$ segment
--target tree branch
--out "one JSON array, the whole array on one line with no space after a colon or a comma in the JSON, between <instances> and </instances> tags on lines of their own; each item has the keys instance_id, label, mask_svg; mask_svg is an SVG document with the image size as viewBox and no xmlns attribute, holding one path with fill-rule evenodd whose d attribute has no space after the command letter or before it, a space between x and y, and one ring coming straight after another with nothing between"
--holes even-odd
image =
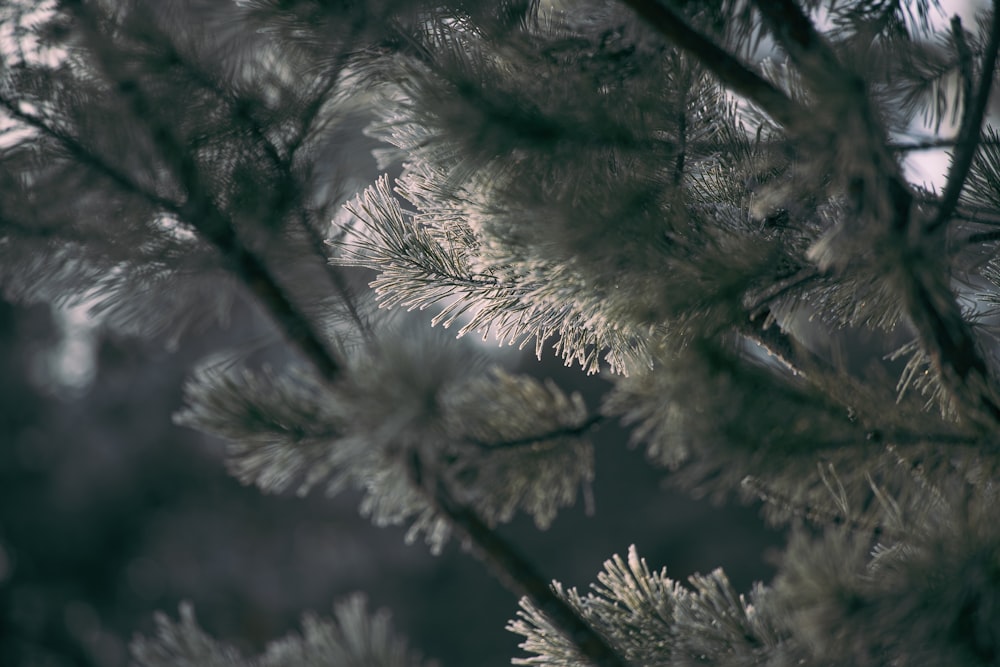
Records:
<instances>
[{"instance_id":1,"label":"tree branch","mask_svg":"<svg viewBox=\"0 0 1000 667\"><path fill-rule=\"evenodd\" d=\"M957 137L951 138L941 137L939 138L929 138L916 140L908 142L889 142L888 146L890 150L901 152L909 152L940 149L957 147L960 143L960 139ZM980 146L1000 146L1000 142L991 140L982 140L977 144Z\"/></svg>"},{"instance_id":2,"label":"tree branch","mask_svg":"<svg viewBox=\"0 0 1000 667\"><path fill-rule=\"evenodd\" d=\"M582 435L606 421L606 417L598 413L591 416L578 426L562 428L531 436L498 442L472 440L468 441L476 446L489 451L501 449L511 449L533 445L538 443L565 437L573 437Z\"/></svg>"},{"instance_id":3,"label":"tree branch","mask_svg":"<svg viewBox=\"0 0 1000 667\"><path fill-rule=\"evenodd\" d=\"M967 102L971 105L966 110L959 133L955 152L953 157L941 203L936 215L927 225L926 230L932 233L946 225L958 204L963 188L979 144L981 128L992 87L998 52L1000 48L1000 7L994 1L989 40L983 58L982 70L975 97Z\"/></svg>"},{"instance_id":4,"label":"tree branch","mask_svg":"<svg viewBox=\"0 0 1000 667\"><path fill-rule=\"evenodd\" d=\"M0 98L0 104L14 116L57 142L75 158L96 169L124 191L143 198L155 207L169 211L194 229L217 249L226 261L227 266L251 292L276 322L288 341L320 371L322 377L329 379L339 374L339 364L309 320L294 304L263 261L244 244L201 185L197 166L191 156L178 144L169 128L154 121L157 115L148 105L138 85L126 87L120 84L117 90L130 89L130 109L136 118L148 123L154 142L187 195L187 201L180 204L142 186L70 135L54 128L40 118L24 113L16 103L6 98ZM92 19L78 0L70 3L84 22L92 39L100 39ZM122 84L129 82L128 77L116 77L118 64L108 62L109 58L104 56L101 63L112 80ZM94 46L95 55L103 50L101 46Z\"/></svg>"},{"instance_id":5,"label":"tree branch","mask_svg":"<svg viewBox=\"0 0 1000 667\"><path fill-rule=\"evenodd\" d=\"M860 139L868 142L885 187L892 214L887 231L905 245L911 221L912 194L890 152L861 79L843 68L832 49L793 0L758 0L755 4L776 37L807 76L812 88L822 94L832 78L846 83L856 102L854 106L868 135ZM927 268L908 260L904 268L902 289L908 311L937 370L951 391L963 397L995 423L1000 422L1000 406L994 396L986 363L979 355L975 343L947 286L929 280ZM782 93L703 37L690 29L673 12L652 0L622 0L680 47L690 52L732 89L754 101L786 125L791 124L802 112Z\"/></svg>"},{"instance_id":6,"label":"tree branch","mask_svg":"<svg viewBox=\"0 0 1000 667\"><path fill-rule=\"evenodd\" d=\"M434 508L449 520L454 530L470 544L474 553L509 590L530 600L577 648L593 667L629 667L629 663L565 601L554 593L549 583L534 568L529 561L479 518L474 511L456 501L440 479L429 479L424 476L418 456L411 460L413 482L422 489Z\"/></svg>"},{"instance_id":7,"label":"tree branch","mask_svg":"<svg viewBox=\"0 0 1000 667\"><path fill-rule=\"evenodd\" d=\"M834 505L824 507L820 505L794 499L788 494L754 476L747 476L740 483L745 491L751 493L761 501L779 507L784 512L793 517L800 518L815 524L841 526L856 532L871 533L873 537L889 537L893 539L902 539L905 535L898 534L873 517L850 516Z\"/></svg>"},{"instance_id":8,"label":"tree branch","mask_svg":"<svg viewBox=\"0 0 1000 667\"><path fill-rule=\"evenodd\" d=\"M754 4L779 43L786 51L793 62L815 83L817 78L825 77L832 73L842 80L856 78L844 69L832 48L815 27L810 19L794 0L754 0Z\"/></svg>"},{"instance_id":9,"label":"tree branch","mask_svg":"<svg viewBox=\"0 0 1000 667\"><path fill-rule=\"evenodd\" d=\"M861 178L861 192L855 207L860 219L882 220L888 215L886 234L887 247L902 248L892 263L897 272L897 291L935 370L950 393L959 398L962 406L969 406L966 415L984 427L995 428L1000 422L1000 404L986 363L978 351L975 339L964 320L948 283L946 271L939 270L937 258L926 255L928 227L919 235L912 215L913 195L887 145L879 119L868 98L866 84L860 77L842 66L832 48L820 35L808 17L794 0L755 0L755 5L776 38L803 73L809 85L821 99L833 90L839 95L850 95L850 104L841 106L855 114L865 132L855 139L868 145L866 153L872 156L877 178ZM963 170L952 170L956 179L949 182L955 206L968 166ZM991 36L1000 39L1000 17L994 14L994 25L999 27ZM872 198L883 198L888 206L872 205ZM940 210L936 219L948 219L950 210L942 216ZM866 193L865 184L877 187ZM959 151L965 151L960 135ZM976 122L976 135L981 118L980 113Z\"/></svg>"},{"instance_id":10,"label":"tree branch","mask_svg":"<svg viewBox=\"0 0 1000 667\"><path fill-rule=\"evenodd\" d=\"M782 125L790 126L803 116L802 111L796 103L771 83L752 70L738 59L687 25L682 18L656 0L621 0L629 7L676 46L695 57L704 67L717 77L724 86L754 103Z\"/></svg>"},{"instance_id":11,"label":"tree branch","mask_svg":"<svg viewBox=\"0 0 1000 667\"><path fill-rule=\"evenodd\" d=\"M169 128L155 121L157 115L144 99L138 82L133 82L130 104L133 115L148 123L156 144L188 197L183 206L164 200L142 189L112 167L97 159L111 178L134 193L153 197L157 205L167 207L214 245L230 262L238 278L249 287L291 344L303 354L325 382L332 383L340 376L341 366L303 313L297 309L260 259L244 245L231 224L200 185L197 165L175 138ZM574 644L595 667L629 667L627 662L563 600L556 596L545 579L538 574L527 560L476 515L474 511L455 500L438 479L431 488L424 488L424 494L430 502L472 546L474 550L506 587L516 594L528 597ZM82 152L87 159L97 158L71 137L54 137L52 129L41 123L40 129L47 132L77 154ZM115 76L117 66L105 57L102 63L111 79L120 82L129 81L128 76ZM80 0L67 0L86 21L87 17ZM419 480L419 461L415 461L417 476ZM92 30L92 37L100 36Z\"/></svg>"},{"instance_id":12,"label":"tree branch","mask_svg":"<svg viewBox=\"0 0 1000 667\"><path fill-rule=\"evenodd\" d=\"M308 218L308 212L303 205L301 184L296 181L295 160L296 154L306 140L321 109L336 86L347 63L348 47L341 48L330 72L326 73L325 81L313 93L313 97L299 118L299 130L288 141L283 154L268 136L266 128L253 113L253 105L241 103L246 101L232 95L212 75L185 56L170 39L158 33L153 34L143 33L146 39L163 38L155 41L154 46L164 51L169 61L181 67L200 88L209 92L227 111L231 119L245 129L247 134L266 157L274 171L274 193L268 214L282 219L291 208L297 209L296 218L306 235L310 248L321 264L324 272L346 307L349 314L361 331L370 337L370 328L361 316L343 277L328 261L323 238ZM351 27L347 40L353 40L361 27L356 18Z\"/></svg>"}]
</instances>

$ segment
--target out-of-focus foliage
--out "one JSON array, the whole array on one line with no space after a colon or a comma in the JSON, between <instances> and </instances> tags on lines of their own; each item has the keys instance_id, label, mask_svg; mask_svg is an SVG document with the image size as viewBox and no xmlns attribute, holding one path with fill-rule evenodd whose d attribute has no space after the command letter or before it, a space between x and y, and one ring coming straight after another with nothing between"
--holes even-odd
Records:
<instances>
[{"instance_id":1,"label":"out-of-focus foliage","mask_svg":"<svg viewBox=\"0 0 1000 667\"><path fill-rule=\"evenodd\" d=\"M269 644L262 655L246 658L237 650L213 639L204 633L197 624L193 610L188 604L180 607L180 619L177 623L162 614L157 617L157 632L154 637L136 639L131 648L133 659L138 667L175 667L182 664L203 667L315 667L355 664L376 667L418 667L427 664L409 649L405 641L394 635L388 614L383 611L372 615L367 612L365 597L357 595L335 605L333 619L322 619L309 614L303 618L301 635L293 634Z\"/></svg>"},{"instance_id":2,"label":"out-of-focus foliage","mask_svg":"<svg viewBox=\"0 0 1000 667\"><path fill-rule=\"evenodd\" d=\"M412 523L407 540L423 533L434 551L439 551L451 531L446 519L438 515L421 490L421 485L447 481L459 497L490 523L510 521L518 508L530 514L541 528L550 524L558 508L570 504L593 477L592 445L582 438L588 413L579 395L568 396L553 384L489 369L472 354L421 332L401 331L382 337L352 354L350 365L334 385L325 385L303 370L280 376L267 369L260 372L208 365L186 387L186 408L176 416L179 422L230 440L229 468L236 477L269 492L279 492L294 486L301 495L321 483L329 496L349 487L364 491L360 511L379 525Z\"/></svg>"}]
</instances>

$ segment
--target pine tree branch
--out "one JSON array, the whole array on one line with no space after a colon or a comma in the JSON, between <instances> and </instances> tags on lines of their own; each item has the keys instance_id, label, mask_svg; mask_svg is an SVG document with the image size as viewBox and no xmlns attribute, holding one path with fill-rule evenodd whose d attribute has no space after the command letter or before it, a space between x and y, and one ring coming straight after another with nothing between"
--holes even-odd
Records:
<instances>
[{"instance_id":1,"label":"pine tree branch","mask_svg":"<svg viewBox=\"0 0 1000 667\"><path fill-rule=\"evenodd\" d=\"M1000 211L993 207L987 206L980 206L960 203L951 216L965 221L987 225L996 225L1000 224ZM917 200L922 204L935 207L940 206L941 203L940 199L932 197L921 197Z\"/></svg>"},{"instance_id":2,"label":"pine tree branch","mask_svg":"<svg viewBox=\"0 0 1000 667\"><path fill-rule=\"evenodd\" d=\"M853 106L867 135L858 139L867 143L885 186L892 214L887 231L901 243L906 244L911 222L913 196L899 170L866 92L865 82L842 66L832 48L821 36L809 18L793 0L756 0L755 5L776 37L805 75L810 86L821 94L828 89L831 78L844 84L837 89L850 91L854 100ZM992 424L1000 423L1000 405L994 396L990 375L949 289L928 279L926 268L911 264L905 267L903 290L909 313L937 370L951 391L975 406L974 419L979 420L983 413ZM622 0L679 47L693 55L729 88L753 101L785 126L792 126L805 113L780 91L709 40L691 29L672 11L653 0Z\"/></svg>"},{"instance_id":3,"label":"pine tree branch","mask_svg":"<svg viewBox=\"0 0 1000 667\"><path fill-rule=\"evenodd\" d=\"M498 579L511 591L530 600L574 645L593 667L629 667L629 663L566 602L555 594L549 583L537 572L529 561L491 528L471 509L456 501L440 479L432 478L423 469L419 458L415 453L411 461L411 477L416 486L422 489L436 511L447 517L452 526L472 547L474 554L484 562Z\"/></svg>"},{"instance_id":4,"label":"pine tree branch","mask_svg":"<svg viewBox=\"0 0 1000 667\"><path fill-rule=\"evenodd\" d=\"M60 145L71 157L82 165L90 168L108 180L124 193L142 198L154 206L176 214L180 209L180 204L144 187L134 180L126 173L116 168L85 146L73 136L55 127L39 116L25 112L17 101L6 96L0 91L0 105L12 118L37 131L44 136Z\"/></svg>"},{"instance_id":5,"label":"pine tree branch","mask_svg":"<svg viewBox=\"0 0 1000 667\"><path fill-rule=\"evenodd\" d=\"M242 244L233 227L200 186L197 166L176 140L167 126L155 123L156 113L143 98L137 82L132 82L130 104L133 114L149 123L156 143L189 199L181 206L145 190L92 154L70 137L61 138L53 135L53 130L43 123L38 128L56 139L89 162L97 162L114 181L131 192L153 199L157 205L172 211L214 245L229 261L238 277L250 288L292 345L306 357L324 381L333 383L341 373L340 364L323 342L309 320L296 308L261 260ZM629 667L613 648L564 601L559 598L525 558L480 519L475 512L455 500L439 481L424 492L429 501L470 544L502 583L515 594L529 597L534 605L546 614L596 667ZM125 82L128 77L115 77L116 66L105 56L102 63L114 81ZM66 0L86 22L90 22L80 0ZM17 109L9 101L5 106Z\"/></svg>"},{"instance_id":6,"label":"pine tree branch","mask_svg":"<svg viewBox=\"0 0 1000 667\"><path fill-rule=\"evenodd\" d=\"M873 518L865 518L849 515L837 508L824 506L794 499L786 493L754 476L746 476L741 483L742 487L761 501L778 507L790 516L805 520L818 525L829 526L842 526L854 532L870 533L873 538L887 537L894 540L902 540L907 536L891 529Z\"/></svg>"},{"instance_id":7,"label":"pine tree branch","mask_svg":"<svg viewBox=\"0 0 1000 667\"><path fill-rule=\"evenodd\" d=\"M372 340L374 335L370 324L361 315L354 297L341 271L329 262L326 250L326 240L316 227L311 222L307 211L301 209L298 217L300 225L305 233L311 249L316 256L323 260L324 273L339 295L342 302L345 306L351 319L357 325L358 329L368 340Z\"/></svg>"},{"instance_id":8,"label":"pine tree branch","mask_svg":"<svg viewBox=\"0 0 1000 667\"><path fill-rule=\"evenodd\" d=\"M887 241L906 249L900 256L898 289L906 310L936 371L951 394L959 398L961 405L971 407L968 416L989 429L1000 423L1000 405L987 364L978 351L975 339L964 320L946 279L933 266L927 267L923 249L926 242L912 227L918 223L912 217L913 195L888 147L878 117L869 100L865 81L842 66L833 50L794 0L755 0L755 5L776 38L803 73L809 86L821 97L834 87L839 93L851 95L851 108L865 131L856 139L865 143L879 176L874 182L885 188L890 216L886 230ZM862 217L878 216L879 210L866 211L866 198L879 197L878 192L866 193L856 204ZM960 142L958 151L966 150ZM831 87L831 81L840 83Z\"/></svg>"},{"instance_id":9,"label":"pine tree branch","mask_svg":"<svg viewBox=\"0 0 1000 667\"><path fill-rule=\"evenodd\" d=\"M12 117L37 130L60 145L78 162L93 169L105 177L125 193L142 198L153 206L174 214L212 244L223 257L229 270L233 272L272 316L289 342L314 364L324 377L335 377L339 371L339 364L308 320L293 303L261 259L244 245L231 226L202 191L192 160L170 147L170 152L181 163L178 172L188 194L188 201L182 204L164 197L140 184L67 133L57 129L39 117L23 112L17 102L0 95L0 104ZM166 141L164 133L152 128L155 138L162 142Z\"/></svg>"},{"instance_id":10,"label":"pine tree branch","mask_svg":"<svg viewBox=\"0 0 1000 667\"><path fill-rule=\"evenodd\" d=\"M783 126L791 126L805 115L798 105L780 90L729 53L687 25L680 16L656 0L621 0L626 5L679 48L691 54L726 87L757 105Z\"/></svg>"},{"instance_id":11,"label":"pine tree branch","mask_svg":"<svg viewBox=\"0 0 1000 667\"><path fill-rule=\"evenodd\" d=\"M794 64L800 69L807 85L820 100L831 95L848 98L849 104L843 104L842 98L837 101L853 114L864 130L855 140L865 145L885 189L884 193L869 193L869 197L877 198L881 194L886 195L892 206L891 229L902 234L909 228L912 199L912 195L891 151L877 111L873 108L864 79L842 65L833 48L823 37L795 0L754 0L754 4L777 41L785 50ZM859 184L863 195L866 183L863 177ZM860 201L855 205L862 209L868 202Z\"/></svg>"},{"instance_id":12,"label":"pine tree branch","mask_svg":"<svg viewBox=\"0 0 1000 667\"><path fill-rule=\"evenodd\" d=\"M928 223L926 228L929 233L933 233L948 223L958 203L967 177L977 151L983 122L993 83L997 57L1000 46L1000 4L994 1L989 38L983 58L981 75L974 98L969 100L963 120L944 191L936 216Z\"/></svg>"},{"instance_id":13,"label":"pine tree branch","mask_svg":"<svg viewBox=\"0 0 1000 667\"><path fill-rule=\"evenodd\" d=\"M810 19L794 0L754 0L754 4L778 42L786 51L793 62L816 84L818 79L832 74L842 81L857 78L844 69L832 48L817 30Z\"/></svg>"},{"instance_id":14,"label":"pine tree branch","mask_svg":"<svg viewBox=\"0 0 1000 667\"><path fill-rule=\"evenodd\" d=\"M884 193L864 193L865 178L859 184L863 197L876 198L881 194L885 194L892 206L890 229L901 234L909 228L912 200L912 195L891 151L877 112L873 107L863 78L843 66L832 47L823 37L795 0L754 0L754 4L773 35L802 73L806 83L819 99L833 95L848 98L848 105L839 99L840 106L851 111L864 131L855 140L864 144L885 189ZM855 205L863 209L868 202L860 201Z\"/></svg>"},{"instance_id":15,"label":"pine tree branch","mask_svg":"<svg viewBox=\"0 0 1000 667\"><path fill-rule=\"evenodd\" d=\"M362 318L341 273L329 264L325 250L324 239L308 219L308 213L303 206L301 186L296 181L295 156L308 137L319 114L329 95L339 83L341 74L348 61L348 50L346 46L341 49L325 81L298 119L298 131L287 143L283 154L268 136L265 128L252 111L254 105L241 103L228 94L213 76L181 53L170 40L164 38L155 44L165 52L167 60L183 68L196 84L213 95L220 105L224 105L231 119L242 127L271 164L276 182L274 186L275 194L269 214L281 218L292 208L298 208L297 218L306 235L310 248L320 262L327 277L346 307L349 314L361 331L370 335L369 326ZM355 17L347 39L352 40L361 29L361 20Z\"/></svg>"},{"instance_id":16,"label":"pine tree branch","mask_svg":"<svg viewBox=\"0 0 1000 667\"><path fill-rule=\"evenodd\" d=\"M823 278L824 274L814 266L806 266L792 275L778 281L756 295L748 307L750 320L756 320L769 308L769 304L798 288Z\"/></svg>"},{"instance_id":17,"label":"pine tree branch","mask_svg":"<svg viewBox=\"0 0 1000 667\"><path fill-rule=\"evenodd\" d=\"M966 124L974 107L973 103L974 87L973 56L965 36L965 32L960 17L956 15L951 18L952 35L958 56L958 67L961 80L961 102L964 107L962 125Z\"/></svg>"}]
</instances>

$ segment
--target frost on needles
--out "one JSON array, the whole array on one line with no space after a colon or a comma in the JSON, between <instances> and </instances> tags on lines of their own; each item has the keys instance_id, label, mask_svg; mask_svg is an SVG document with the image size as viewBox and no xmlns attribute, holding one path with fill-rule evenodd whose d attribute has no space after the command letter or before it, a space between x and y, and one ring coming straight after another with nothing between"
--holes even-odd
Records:
<instances>
[{"instance_id":1,"label":"frost on needles","mask_svg":"<svg viewBox=\"0 0 1000 667\"><path fill-rule=\"evenodd\" d=\"M410 524L407 541L422 533L434 552L439 551L450 532L448 521L437 512L420 487L445 479L455 496L474 510L489 524L510 521L518 510L529 513L540 528L548 527L559 508L572 504L581 490L587 491L593 476L593 455L587 438L587 410L578 394L566 395L555 384L489 367L472 353L434 334L388 328L367 350L354 352L337 382L325 384L301 369L279 375L270 368L255 372L215 363L202 368L186 387L186 408L177 415L177 421L229 440L228 468L242 481L273 493L293 488L302 495L319 484L330 496L349 486L363 492L361 511L378 525Z\"/></svg>"},{"instance_id":2,"label":"frost on needles","mask_svg":"<svg viewBox=\"0 0 1000 667\"><path fill-rule=\"evenodd\" d=\"M244 0L232 3L63 1L36 15L31 0L0 5L0 35L18 45L0 50L0 286L8 298L65 303L91 300L109 327L163 340L226 317L233 299L248 298L266 315L298 361L278 368L209 360L189 380L177 421L227 441L229 471L266 492L357 489L363 513L379 525L402 524L438 552L453 535L524 600L511 629L523 636L528 665L993 665L1000 661L1000 536L996 514L1000 458L996 306L1000 298L1000 138L987 121L1000 47L1000 16L991 3L972 21L947 16L934 0L851 2L816 0L639 0L554 2ZM699 496L762 501L766 518L793 528L775 580L740 596L719 570L681 583L647 567L634 551L610 560L587 595L549 583L495 527L524 511L543 529L589 489L596 473L589 432L617 419L673 483ZM133 650L139 665L418 664L355 599L256 658L245 658L198 630L188 607ZM547 381L492 365L441 329L558 355L569 365L610 377L599 406ZM352 155L338 148L364 124L384 174L359 188ZM907 181L908 155L946 147L952 156L940 187ZM438 329L428 333L386 313L427 309ZM861 334L879 350L859 359L845 342ZM366 272L371 299L352 290L348 271Z\"/></svg>"}]
</instances>

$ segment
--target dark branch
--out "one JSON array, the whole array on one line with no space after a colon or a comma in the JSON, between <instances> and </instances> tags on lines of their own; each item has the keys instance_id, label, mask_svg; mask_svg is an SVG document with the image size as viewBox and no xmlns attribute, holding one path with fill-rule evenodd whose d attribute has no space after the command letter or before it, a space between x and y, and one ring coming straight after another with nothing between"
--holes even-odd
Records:
<instances>
[{"instance_id":1,"label":"dark branch","mask_svg":"<svg viewBox=\"0 0 1000 667\"><path fill-rule=\"evenodd\" d=\"M199 87L210 93L219 104L224 106L233 122L243 127L271 165L275 182L270 215L281 218L292 208L298 209L296 217L304 231L310 248L320 262L327 277L346 307L349 314L361 331L370 336L369 326L362 318L341 273L329 264L323 238L308 218L308 212L303 205L301 185L296 180L296 154L310 134L317 116L340 80L347 63L349 50L346 46L341 49L331 70L326 73L324 83L313 92L313 97L300 116L298 132L288 142L283 154L268 136L266 129L253 112L253 105L232 95L209 73L181 53L170 40L165 37L155 45L167 53L169 61L179 64ZM360 28L359 19L354 19L348 39L353 40Z\"/></svg>"},{"instance_id":2,"label":"dark branch","mask_svg":"<svg viewBox=\"0 0 1000 667\"><path fill-rule=\"evenodd\" d=\"M655 0L621 0L628 6L675 45L693 56L708 70L717 77L724 86L754 103L782 125L789 126L802 117L799 105L771 83L752 70L735 57L687 25L681 17Z\"/></svg>"},{"instance_id":3,"label":"dark branch","mask_svg":"<svg viewBox=\"0 0 1000 667\"><path fill-rule=\"evenodd\" d=\"M912 277L907 301L914 305L909 310L911 316L936 370L941 374L946 386L973 409L973 419L982 423L984 416L991 420L993 426L1000 422L1000 405L997 401L988 369L978 350L975 339L965 322L950 290L943 277L937 277L919 269L908 271Z\"/></svg>"},{"instance_id":4,"label":"dark branch","mask_svg":"<svg viewBox=\"0 0 1000 667\"><path fill-rule=\"evenodd\" d=\"M951 394L958 397L973 421L989 428L1000 424L1000 406L987 365L949 287L945 271L934 258L926 254L927 238L914 234L913 195L888 147L879 118L868 97L866 84L859 76L843 67L830 47L795 0L756 0L755 5L776 38L803 73L809 86L820 99L832 90L851 96L851 105L840 105L853 111L865 131L857 140L866 143L879 177L866 181L877 188L862 196L856 204L856 214L865 219L880 220L888 215L886 230L886 244L903 249L897 288L906 310L936 371ZM958 201L958 196L973 155L983 114L976 113L969 116L975 127L960 132L958 152L968 151L968 155L954 161L948 188L951 192L941 204L935 220L947 220ZM1000 32L1000 18L995 13L988 69L991 78ZM886 208L872 202L883 198L887 204ZM975 103L985 105L978 97L984 92L981 86ZM974 131L975 135L970 143L966 138Z\"/></svg>"},{"instance_id":5,"label":"dark branch","mask_svg":"<svg viewBox=\"0 0 1000 667\"><path fill-rule=\"evenodd\" d=\"M908 152L941 149L944 148L953 148L959 145L960 139L956 137L952 138L930 138L908 142L889 142L888 147L891 150L901 152ZM991 140L981 140L978 145L981 146L1000 146L1000 142Z\"/></svg>"},{"instance_id":6,"label":"dark branch","mask_svg":"<svg viewBox=\"0 0 1000 667\"><path fill-rule=\"evenodd\" d=\"M823 79L833 73L841 82L856 78L844 69L832 48L815 27L810 19L794 0L755 0L754 4L775 37L788 54L792 61L815 83L822 83Z\"/></svg>"},{"instance_id":7,"label":"dark branch","mask_svg":"<svg viewBox=\"0 0 1000 667\"><path fill-rule=\"evenodd\" d=\"M959 201L961 193L978 147L981 128L992 87L996 64L997 55L1000 50L1000 9L994 1L989 39L983 59L981 74L975 97L967 102L969 105L964 116L941 204L936 215L927 225L927 230L932 233L947 224Z\"/></svg>"},{"instance_id":8,"label":"dark branch","mask_svg":"<svg viewBox=\"0 0 1000 667\"><path fill-rule=\"evenodd\" d=\"M339 373L339 364L309 320L294 304L263 261L241 241L229 220L224 217L202 186L197 166L192 158L176 140L168 127L155 122L156 115L142 95L140 86L130 86L129 106L135 117L149 123L150 132L164 159L187 194L187 201L180 204L142 186L70 135L56 129L40 118L24 113L14 101L0 97L0 104L16 118L57 142L77 160L99 171L125 192L141 197L154 206L175 214L180 220L194 229L221 253L229 270L234 273L271 315L288 341L314 365L324 379L331 382ZM111 79L121 83L128 77L114 77L116 66L105 56L102 63ZM90 29L91 37L97 39L96 27L85 10L77 5L78 12ZM97 45L95 53L103 48Z\"/></svg>"},{"instance_id":9,"label":"dark branch","mask_svg":"<svg viewBox=\"0 0 1000 667\"><path fill-rule=\"evenodd\" d=\"M290 342L311 362L323 380L333 382L340 376L340 365L303 313L297 309L260 259L243 245L232 224L215 205L211 197L201 188L197 165L165 125L156 122L156 114L142 95L140 86L130 86L133 92L128 100L133 114L148 123L157 145L188 197L183 205L170 204L181 219L193 227L229 260L236 274L254 293ZM538 574L527 560L476 515L474 511L456 501L438 479L423 490L429 501L471 545L479 557L486 562L498 579L515 594L526 596L563 632L595 667L628 667L628 663L564 601L554 594L546 580ZM105 58L101 64L112 79L120 81L128 78L117 76L116 65ZM130 180L108 167L110 175L122 185L131 187ZM85 14L79 0L70 0L81 15ZM67 145L83 150L77 142L70 140ZM418 468L414 479L421 476ZM99 34L92 29L92 38Z\"/></svg>"},{"instance_id":10,"label":"dark branch","mask_svg":"<svg viewBox=\"0 0 1000 667\"><path fill-rule=\"evenodd\" d=\"M964 126L973 108L974 83L973 62L973 57L965 36L965 32L959 16L955 15L951 21L952 34L959 58L958 63L961 80L961 102L964 109L962 122Z\"/></svg>"},{"instance_id":11,"label":"dark branch","mask_svg":"<svg viewBox=\"0 0 1000 667\"><path fill-rule=\"evenodd\" d=\"M754 296L747 307L750 319L754 320L760 317L768 309L770 304L796 289L821 279L825 274L813 266L806 266L792 275L778 281Z\"/></svg>"},{"instance_id":12,"label":"dark branch","mask_svg":"<svg viewBox=\"0 0 1000 667\"><path fill-rule=\"evenodd\" d=\"M985 232L975 233L968 236L965 241L966 244L971 245L994 242L995 241L1000 241L1000 231L992 231L990 232Z\"/></svg>"},{"instance_id":13,"label":"dark branch","mask_svg":"<svg viewBox=\"0 0 1000 667\"><path fill-rule=\"evenodd\" d=\"M470 440L470 443L486 450L509 449L529 446L561 438L581 436L606 421L606 417L600 414L594 414L578 426L562 428L531 436L506 441L494 442Z\"/></svg>"},{"instance_id":14,"label":"dark branch","mask_svg":"<svg viewBox=\"0 0 1000 667\"><path fill-rule=\"evenodd\" d=\"M23 112L16 101L0 94L0 106L7 111L12 118L36 130L47 138L56 142L74 159L81 164L94 170L109 181L124 193L140 197L154 206L176 214L180 212L180 205L140 185L126 174L116 168L85 146L73 136L54 127L40 117Z\"/></svg>"},{"instance_id":15,"label":"dark branch","mask_svg":"<svg viewBox=\"0 0 1000 667\"><path fill-rule=\"evenodd\" d=\"M470 544L475 555L483 561L503 584L514 593L528 598L573 644L593 667L629 667L629 663L565 601L554 593L548 581L539 574L528 560L488 526L469 508L455 501L441 480L428 478L420 468L421 461L414 457L411 474L415 482L423 491L437 511L447 518L454 529Z\"/></svg>"}]
</instances>

